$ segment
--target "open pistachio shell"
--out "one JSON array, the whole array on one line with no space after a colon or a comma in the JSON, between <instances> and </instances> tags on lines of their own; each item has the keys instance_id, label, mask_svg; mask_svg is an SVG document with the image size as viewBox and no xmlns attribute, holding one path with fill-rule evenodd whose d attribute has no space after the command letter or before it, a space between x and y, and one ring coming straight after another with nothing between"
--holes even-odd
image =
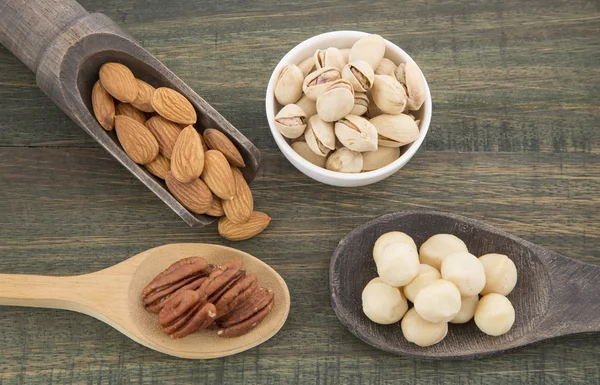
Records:
<instances>
[{"instance_id":1,"label":"open pistachio shell","mask_svg":"<svg viewBox=\"0 0 600 385\"><path fill-rule=\"evenodd\" d=\"M291 144L292 149L302 157L311 163L319 167L324 168L326 163L327 158L318 155L313 152L305 141L296 141Z\"/></svg>"},{"instance_id":2,"label":"open pistachio shell","mask_svg":"<svg viewBox=\"0 0 600 385\"><path fill-rule=\"evenodd\" d=\"M350 82L356 92L364 92L368 91L372 87L374 79L374 72L370 65L366 62L362 60L359 60L348 63L343 69L342 72L342 78Z\"/></svg>"},{"instance_id":3,"label":"open pistachio shell","mask_svg":"<svg viewBox=\"0 0 600 385\"><path fill-rule=\"evenodd\" d=\"M371 92L372 99L377 106L385 113L390 114L400 114L405 110L407 102L407 96L404 87L393 77L386 75L375 75L374 83Z\"/></svg>"},{"instance_id":4,"label":"open pistachio shell","mask_svg":"<svg viewBox=\"0 0 600 385\"><path fill-rule=\"evenodd\" d=\"M394 115L384 114L373 118L369 121L374 125L377 130L378 136L378 142L379 146L392 147L399 147L413 142L419 137L419 129L415 121L409 116L405 114Z\"/></svg>"},{"instance_id":5,"label":"open pistachio shell","mask_svg":"<svg viewBox=\"0 0 600 385\"><path fill-rule=\"evenodd\" d=\"M354 105L351 111L350 112L351 115L355 115L360 116L366 113L368 108L369 100L366 94L367 93L355 92L354 95Z\"/></svg>"},{"instance_id":6,"label":"open pistachio shell","mask_svg":"<svg viewBox=\"0 0 600 385\"><path fill-rule=\"evenodd\" d=\"M282 135L288 138L293 139L297 138L303 134L306 128L306 122L307 118L306 114L302 109L302 108L295 104L288 104L281 109L275 118L275 125Z\"/></svg>"},{"instance_id":7,"label":"open pistachio shell","mask_svg":"<svg viewBox=\"0 0 600 385\"><path fill-rule=\"evenodd\" d=\"M303 74L304 78L315 69L315 67L314 56L312 56L307 58L298 65Z\"/></svg>"},{"instance_id":8,"label":"open pistachio shell","mask_svg":"<svg viewBox=\"0 0 600 385\"><path fill-rule=\"evenodd\" d=\"M305 95L303 93L303 95L298 102L294 103L303 109L303 110L306 114L307 118L309 118L314 115L317 114L316 106L316 102L315 101L310 99Z\"/></svg>"},{"instance_id":9,"label":"open pistachio shell","mask_svg":"<svg viewBox=\"0 0 600 385\"><path fill-rule=\"evenodd\" d=\"M348 115L354 106L354 93L352 85L347 80L339 79L330 84L328 88L318 97L316 104L317 114L326 122L334 122Z\"/></svg>"},{"instance_id":10,"label":"open pistachio shell","mask_svg":"<svg viewBox=\"0 0 600 385\"><path fill-rule=\"evenodd\" d=\"M330 151L335 149L335 137L333 123L323 121L317 114L309 118L305 132L305 138L306 142L312 151L316 154L323 157L328 155Z\"/></svg>"},{"instance_id":11,"label":"open pistachio shell","mask_svg":"<svg viewBox=\"0 0 600 385\"><path fill-rule=\"evenodd\" d=\"M305 78L302 86L302 90L309 99L316 101L317 99L332 82L341 78L341 73L337 68L331 67L326 67L317 70L311 73Z\"/></svg>"},{"instance_id":12,"label":"open pistachio shell","mask_svg":"<svg viewBox=\"0 0 600 385\"><path fill-rule=\"evenodd\" d=\"M274 92L276 100L283 105L294 103L299 100L302 95L303 90L302 89L303 81L304 77L302 72L298 66L292 64L284 66L279 74Z\"/></svg>"},{"instance_id":13,"label":"open pistachio shell","mask_svg":"<svg viewBox=\"0 0 600 385\"><path fill-rule=\"evenodd\" d=\"M384 114L384 113L374 102L370 91L366 94L367 95L369 102L367 107L367 111L365 115L366 117L371 118Z\"/></svg>"},{"instance_id":14,"label":"open pistachio shell","mask_svg":"<svg viewBox=\"0 0 600 385\"><path fill-rule=\"evenodd\" d=\"M345 49L340 49L340 51L343 57L344 61L344 65L348 63L349 61L349 57L351 49L349 48L343 48Z\"/></svg>"},{"instance_id":15,"label":"open pistachio shell","mask_svg":"<svg viewBox=\"0 0 600 385\"><path fill-rule=\"evenodd\" d=\"M395 71L397 67L395 63L389 59L385 58L383 58L380 63L378 67L375 69L374 73L380 75L384 75L395 76Z\"/></svg>"},{"instance_id":16,"label":"open pistachio shell","mask_svg":"<svg viewBox=\"0 0 600 385\"><path fill-rule=\"evenodd\" d=\"M400 147L387 147L381 146L375 151L363 152L363 166L362 171L370 171L378 169L383 167L391 163L400 157Z\"/></svg>"},{"instance_id":17,"label":"open pistachio shell","mask_svg":"<svg viewBox=\"0 0 600 385\"><path fill-rule=\"evenodd\" d=\"M363 167L363 156L360 152L356 152L352 151L347 148L343 147L333 152L327 159L326 164L326 168L333 171L348 173L357 173L361 171Z\"/></svg>"},{"instance_id":18,"label":"open pistachio shell","mask_svg":"<svg viewBox=\"0 0 600 385\"><path fill-rule=\"evenodd\" d=\"M334 67L341 71L346 63L342 54L338 48L330 47L325 50L317 50L314 55L314 62L317 69L329 67Z\"/></svg>"},{"instance_id":19,"label":"open pistachio shell","mask_svg":"<svg viewBox=\"0 0 600 385\"><path fill-rule=\"evenodd\" d=\"M364 151L373 151L377 149L378 145L378 135L376 127L366 119L359 116L349 115L335 123L335 135L344 146L353 151L363 152Z\"/></svg>"},{"instance_id":20,"label":"open pistachio shell","mask_svg":"<svg viewBox=\"0 0 600 385\"><path fill-rule=\"evenodd\" d=\"M353 62L356 60L364 60L371 66L373 70L378 67L385 54L385 40L379 35L373 34L362 38L353 45L349 57L349 62Z\"/></svg>"},{"instance_id":21,"label":"open pistachio shell","mask_svg":"<svg viewBox=\"0 0 600 385\"><path fill-rule=\"evenodd\" d=\"M406 89L408 99L407 100L407 110L419 110L425 99L425 83L424 78L418 66L414 62L410 61L406 63L402 63L395 69L395 77Z\"/></svg>"}]
</instances>

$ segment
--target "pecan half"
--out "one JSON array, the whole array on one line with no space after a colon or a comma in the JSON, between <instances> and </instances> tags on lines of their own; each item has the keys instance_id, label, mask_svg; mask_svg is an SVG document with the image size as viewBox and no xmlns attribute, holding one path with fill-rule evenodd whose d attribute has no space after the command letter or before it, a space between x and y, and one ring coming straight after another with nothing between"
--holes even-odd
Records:
<instances>
[{"instance_id":1,"label":"pecan half","mask_svg":"<svg viewBox=\"0 0 600 385\"><path fill-rule=\"evenodd\" d=\"M272 300L261 310L256 313L246 320L231 326L219 329L217 333L220 337L229 338L241 336L248 333L260 323L270 312L274 303L274 299L270 299Z\"/></svg>"},{"instance_id":2,"label":"pecan half","mask_svg":"<svg viewBox=\"0 0 600 385\"><path fill-rule=\"evenodd\" d=\"M228 284L227 283L238 274L242 266L242 261L234 261L222 265L221 268L216 270L210 274L208 278L197 290L201 297L207 299Z\"/></svg>"},{"instance_id":3,"label":"pecan half","mask_svg":"<svg viewBox=\"0 0 600 385\"><path fill-rule=\"evenodd\" d=\"M269 289L261 288L254 291L252 295L248 299L233 310L225 317L219 320L219 325L224 328L234 325L248 319L268 305L274 299L274 293Z\"/></svg>"},{"instance_id":4,"label":"pecan half","mask_svg":"<svg viewBox=\"0 0 600 385\"><path fill-rule=\"evenodd\" d=\"M241 293L242 293L252 286L257 286L257 277L254 275L248 275L243 278L233 285L216 301L214 303L220 316L224 315L226 314L225 309L228 312L240 303L241 303L248 298L240 298ZM237 304L231 303L236 300L237 298L238 300ZM231 308L227 309L230 304L234 305ZM251 294L250 291L247 295Z\"/></svg>"},{"instance_id":5,"label":"pecan half","mask_svg":"<svg viewBox=\"0 0 600 385\"><path fill-rule=\"evenodd\" d=\"M194 332L200 328L206 328L213 324L214 319L216 316L216 307L211 303L206 303L202 306L198 306L194 312L191 312L192 316L188 319L186 323L175 331L171 333L171 338L182 338Z\"/></svg>"}]
</instances>

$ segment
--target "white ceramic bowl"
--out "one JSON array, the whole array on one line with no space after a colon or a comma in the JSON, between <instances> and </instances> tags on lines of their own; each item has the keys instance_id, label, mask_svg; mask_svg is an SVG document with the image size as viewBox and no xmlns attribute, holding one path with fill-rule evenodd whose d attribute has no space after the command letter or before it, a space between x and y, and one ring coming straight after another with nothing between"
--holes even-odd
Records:
<instances>
[{"instance_id":1,"label":"white ceramic bowl","mask_svg":"<svg viewBox=\"0 0 600 385\"><path fill-rule=\"evenodd\" d=\"M274 89L277 77L283 66L290 64L300 64L303 60L312 55L318 49L325 49L329 47L350 48L359 39L370 34L357 31L335 31L315 36L299 44L286 54L274 69L269 81L266 94L266 114L272 134L279 148L287 159L300 171L311 178L326 184L344 187L362 186L374 183L384 179L402 168L414 155L422 143L427 133L431 119L432 103L429 88L425 80L426 98L421 108L415 116L420 120L420 131L418 139L411 144L403 147L399 158L390 164L380 169L354 174L331 171L312 164L296 153L277 129L274 123L274 117L281 107L274 97ZM389 41L385 40L386 46L386 52L385 57L396 63L414 61L405 51Z\"/></svg>"}]
</instances>

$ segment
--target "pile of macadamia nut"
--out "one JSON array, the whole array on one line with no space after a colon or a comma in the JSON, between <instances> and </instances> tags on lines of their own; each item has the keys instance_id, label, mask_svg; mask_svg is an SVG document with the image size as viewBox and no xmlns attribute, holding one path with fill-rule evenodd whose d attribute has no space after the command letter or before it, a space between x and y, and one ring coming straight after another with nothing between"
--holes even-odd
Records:
<instances>
[{"instance_id":1,"label":"pile of macadamia nut","mask_svg":"<svg viewBox=\"0 0 600 385\"><path fill-rule=\"evenodd\" d=\"M291 147L306 160L320 167L339 172L354 173L375 170L390 164L400 156L400 148L415 141L419 135L419 122L412 113L422 108L426 95L425 79L415 62L395 63L385 57L385 40L380 35L369 35L357 41L351 48L339 49L335 47L319 50L301 63L286 65L280 71L274 90L275 99L282 107L275 116L275 125L281 134L291 142Z\"/></svg>"},{"instance_id":2,"label":"pile of macadamia nut","mask_svg":"<svg viewBox=\"0 0 600 385\"><path fill-rule=\"evenodd\" d=\"M400 321L403 334L408 341L423 347L438 343L447 335L448 323L461 324L474 319L478 328L487 335L498 336L510 331L515 319L515 312L511 303L506 297L515 287L517 280L516 266L510 258L501 254L487 254L478 258L468 252L467 246L462 240L451 234L436 234L422 244L418 252L416 245L411 237L401 232L388 232L379 237L374 246L373 255L379 276L368 283L362 293L363 312L372 321L381 324L391 324ZM408 301L414 304L410 311Z\"/></svg>"}]
</instances>

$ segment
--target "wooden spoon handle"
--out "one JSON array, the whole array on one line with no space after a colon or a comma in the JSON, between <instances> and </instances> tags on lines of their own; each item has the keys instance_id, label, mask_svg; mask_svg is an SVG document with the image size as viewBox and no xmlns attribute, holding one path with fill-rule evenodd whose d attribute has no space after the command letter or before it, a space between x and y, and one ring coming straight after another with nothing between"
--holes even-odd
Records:
<instances>
[{"instance_id":1,"label":"wooden spoon handle","mask_svg":"<svg viewBox=\"0 0 600 385\"><path fill-rule=\"evenodd\" d=\"M0 42L18 57L31 71L36 72L40 57L46 47L63 31L79 19L88 15L87 11L74 0L0 0Z\"/></svg>"},{"instance_id":2,"label":"wooden spoon handle","mask_svg":"<svg viewBox=\"0 0 600 385\"><path fill-rule=\"evenodd\" d=\"M72 310L77 310L77 306L82 302L82 296L86 291L77 286L77 277L57 277L33 275L18 275L0 274L0 305L53 308Z\"/></svg>"}]
</instances>

